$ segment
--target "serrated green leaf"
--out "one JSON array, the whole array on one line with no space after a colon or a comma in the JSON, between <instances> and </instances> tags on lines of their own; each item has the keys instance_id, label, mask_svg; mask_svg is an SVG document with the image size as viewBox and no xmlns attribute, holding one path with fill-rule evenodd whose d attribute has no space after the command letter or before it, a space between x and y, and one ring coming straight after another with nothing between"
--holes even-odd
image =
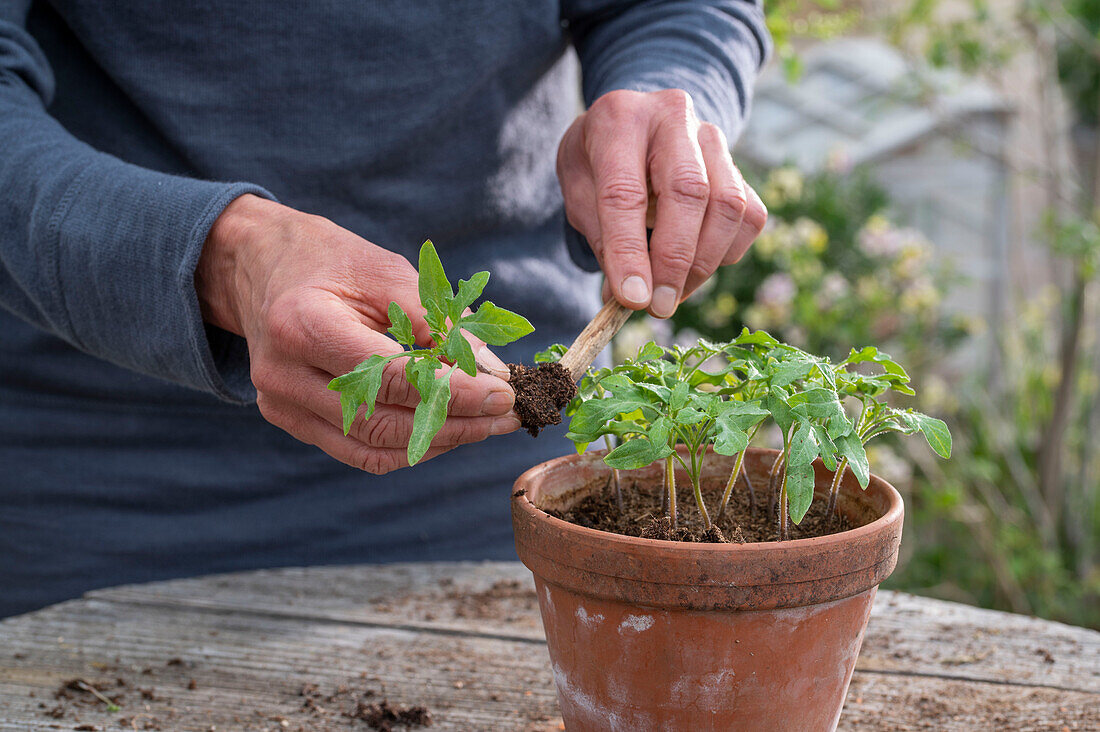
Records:
<instances>
[{"instance_id":1,"label":"serrated green leaf","mask_svg":"<svg viewBox=\"0 0 1100 732\"><path fill-rule=\"evenodd\" d=\"M438 378L435 378L433 364L428 363L428 367L422 367L413 375L416 380L421 399L414 412L413 425L407 452L409 465L416 465L431 446L431 442L445 423L451 391L450 380L457 366L453 366ZM433 359L424 359L418 363L429 362Z\"/></svg>"},{"instance_id":2,"label":"serrated green leaf","mask_svg":"<svg viewBox=\"0 0 1100 732\"><path fill-rule=\"evenodd\" d=\"M854 431L836 438L835 442L838 453L844 458L848 460L848 464L856 478L862 488L866 488L869 482L870 472L867 455L864 446Z\"/></svg>"},{"instance_id":3,"label":"serrated green leaf","mask_svg":"<svg viewBox=\"0 0 1100 732\"><path fill-rule=\"evenodd\" d=\"M707 419L708 415L704 412L690 406L687 406L675 413L675 418L678 424L687 426L696 424Z\"/></svg>"},{"instance_id":4,"label":"serrated green leaf","mask_svg":"<svg viewBox=\"0 0 1100 732\"><path fill-rule=\"evenodd\" d=\"M490 302L483 302L476 312L462 318L459 322L460 327L488 344L495 346L506 345L532 332L534 328L527 319L511 311L501 308Z\"/></svg>"},{"instance_id":5,"label":"serrated green leaf","mask_svg":"<svg viewBox=\"0 0 1100 732\"><path fill-rule=\"evenodd\" d=\"M809 463L799 465L789 464L786 469L787 473L786 482L788 501L788 515L795 524L799 524L807 512L813 500L815 483L815 475L813 466Z\"/></svg>"},{"instance_id":6,"label":"serrated green leaf","mask_svg":"<svg viewBox=\"0 0 1100 732\"><path fill-rule=\"evenodd\" d=\"M817 387L793 394L787 402L794 413L799 416L825 420L829 437L834 438L851 430L852 424L835 392L828 389Z\"/></svg>"},{"instance_id":7,"label":"serrated green leaf","mask_svg":"<svg viewBox=\"0 0 1100 732\"><path fill-rule=\"evenodd\" d=\"M653 341L649 341L640 348L638 354L634 360L640 363L655 359L662 358L665 354L665 349L660 346Z\"/></svg>"},{"instance_id":8,"label":"serrated green leaf","mask_svg":"<svg viewBox=\"0 0 1100 732\"><path fill-rule=\"evenodd\" d=\"M784 434L788 432L795 419L795 416L786 401L787 397L785 393L778 389L773 388L769 390L764 402L765 407L767 408L777 425Z\"/></svg>"},{"instance_id":9,"label":"serrated green leaf","mask_svg":"<svg viewBox=\"0 0 1100 732\"><path fill-rule=\"evenodd\" d=\"M394 337L397 342L407 346L411 346L415 343L411 321L409 317L396 302L390 302L388 309L388 315L391 326L388 330Z\"/></svg>"},{"instance_id":10,"label":"serrated green leaf","mask_svg":"<svg viewBox=\"0 0 1100 732\"><path fill-rule=\"evenodd\" d=\"M826 468L834 472L837 467L837 448L826 428L817 423L813 423L814 434L818 444L818 454Z\"/></svg>"},{"instance_id":11,"label":"serrated green leaf","mask_svg":"<svg viewBox=\"0 0 1100 732\"><path fill-rule=\"evenodd\" d=\"M658 384L653 384L645 382L637 382L634 386L653 395L658 400L663 403L668 403L671 398L672 390L665 386Z\"/></svg>"},{"instance_id":12,"label":"serrated green leaf","mask_svg":"<svg viewBox=\"0 0 1100 732\"><path fill-rule=\"evenodd\" d=\"M714 451L720 454L731 456L736 454L747 448L749 440L748 431L754 424L745 429L743 418L733 411L728 409L719 413L715 422Z\"/></svg>"},{"instance_id":13,"label":"serrated green leaf","mask_svg":"<svg viewBox=\"0 0 1100 732\"><path fill-rule=\"evenodd\" d=\"M643 405L639 402L609 398L603 399L592 399L584 402L578 407L569 424L569 431L575 435L582 436L589 441L593 441L601 435L601 430L609 420L613 420L623 413L638 409Z\"/></svg>"},{"instance_id":14,"label":"serrated green leaf","mask_svg":"<svg viewBox=\"0 0 1100 732\"><path fill-rule=\"evenodd\" d=\"M759 345L768 348L773 348L779 344L779 341L769 334L764 331L751 331L747 328L743 328L742 332L732 343L732 345Z\"/></svg>"},{"instance_id":15,"label":"serrated green leaf","mask_svg":"<svg viewBox=\"0 0 1100 732\"><path fill-rule=\"evenodd\" d=\"M469 343L456 326L448 336L444 348L444 354L463 371L471 376L477 376L477 366L474 354Z\"/></svg>"},{"instance_id":16,"label":"serrated green leaf","mask_svg":"<svg viewBox=\"0 0 1100 732\"><path fill-rule=\"evenodd\" d=\"M418 288L420 300L427 312L426 319L432 329L439 332L446 328L445 320L448 313L449 304L454 297L454 293L445 273L442 263L431 240L426 240L420 249L418 265Z\"/></svg>"},{"instance_id":17,"label":"serrated green leaf","mask_svg":"<svg viewBox=\"0 0 1100 732\"><path fill-rule=\"evenodd\" d=\"M655 420L646 432L648 439L657 445L663 445L667 447L672 430L673 425L671 420L663 416Z\"/></svg>"},{"instance_id":18,"label":"serrated green leaf","mask_svg":"<svg viewBox=\"0 0 1100 732\"><path fill-rule=\"evenodd\" d=\"M783 361L776 365L770 379L770 383L775 386L786 386L809 375L815 365L812 361L802 360Z\"/></svg>"},{"instance_id":19,"label":"serrated green leaf","mask_svg":"<svg viewBox=\"0 0 1100 732\"><path fill-rule=\"evenodd\" d=\"M912 417L916 419L919 429L932 449L941 457L945 459L950 458L952 447L952 437L946 424L941 420L918 413L913 413Z\"/></svg>"},{"instance_id":20,"label":"serrated green leaf","mask_svg":"<svg viewBox=\"0 0 1100 732\"><path fill-rule=\"evenodd\" d=\"M799 466L809 464L818 456L818 444L814 434L813 426L809 421L800 423L791 439L786 463L791 466Z\"/></svg>"},{"instance_id":21,"label":"serrated green leaf","mask_svg":"<svg viewBox=\"0 0 1100 732\"><path fill-rule=\"evenodd\" d=\"M648 465L660 458L661 448L646 437L639 437L626 441L607 454L604 458L604 463L613 468L624 469L637 469Z\"/></svg>"},{"instance_id":22,"label":"serrated green leaf","mask_svg":"<svg viewBox=\"0 0 1100 732\"><path fill-rule=\"evenodd\" d=\"M687 401L689 386L686 382L681 381L676 383L671 392L669 399L669 404L672 410L675 411L682 409L685 405Z\"/></svg>"},{"instance_id":23,"label":"serrated green leaf","mask_svg":"<svg viewBox=\"0 0 1100 732\"><path fill-rule=\"evenodd\" d=\"M562 344L553 344L544 350L537 352L533 358L535 363L557 363L567 351L567 347Z\"/></svg>"},{"instance_id":24,"label":"serrated green leaf","mask_svg":"<svg viewBox=\"0 0 1100 732\"><path fill-rule=\"evenodd\" d=\"M328 388L339 392L342 412L343 432L347 436L353 423L359 407L365 404L366 408L364 419L369 419L373 413L385 366L392 359L376 354L360 364L352 371L330 381Z\"/></svg>"},{"instance_id":25,"label":"serrated green leaf","mask_svg":"<svg viewBox=\"0 0 1100 732\"><path fill-rule=\"evenodd\" d=\"M473 274L469 280L459 280L458 291L449 306L449 312L452 323L458 323L465 309L471 306L481 295L490 277L489 272L481 271Z\"/></svg>"}]
</instances>

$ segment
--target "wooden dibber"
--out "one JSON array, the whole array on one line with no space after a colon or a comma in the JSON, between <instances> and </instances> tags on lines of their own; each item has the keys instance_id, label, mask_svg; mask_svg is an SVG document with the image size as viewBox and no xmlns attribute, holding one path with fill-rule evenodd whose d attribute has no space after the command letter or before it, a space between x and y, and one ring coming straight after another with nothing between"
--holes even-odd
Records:
<instances>
[{"instance_id":1,"label":"wooden dibber","mask_svg":"<svg viewBox=\"0 0 1100 732\"><path fill-rule=\"evenodd\" d=\"M559 361L560 365L568 370L574 382L579 380L610 341L634 312L618 303L614 298L607 302L582 331Z\"/></svg>"}]
</instances>

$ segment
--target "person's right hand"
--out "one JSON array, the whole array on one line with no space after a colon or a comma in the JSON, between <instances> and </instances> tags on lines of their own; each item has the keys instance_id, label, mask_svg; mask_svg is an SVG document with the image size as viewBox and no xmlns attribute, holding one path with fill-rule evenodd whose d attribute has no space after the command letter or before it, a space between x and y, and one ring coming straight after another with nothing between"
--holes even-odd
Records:
<instances>
[{"instance_id":1,"label":"person's right hand","mask_svg":"<svg viewBox=\"0 0 1100 732\"><path fill-rule=\"evenodd\" d=\"M196 286L205 321L246 338L259 410L269 422L349 465L378 475L407 465L406 453L418 394L405 379L403 358L387 365L374 414L367 422L357 419L348 436L343 435L339 394L326 388L330 380L349 371L371 355L400 353L401 347L386 335L388 303L395 301L412 317L418 344L426 344L430 338L419 301L416 270L405 258L371 243L321 217L308 215L251 194L234 200L216 220L206 240L196 272ZM424 458L429 459L456 446L518 429L506 366L483 344L466 334L480 363L493 373L471 377L458 371L453 374L448 418Z\"/></svg>"}]
</instances>

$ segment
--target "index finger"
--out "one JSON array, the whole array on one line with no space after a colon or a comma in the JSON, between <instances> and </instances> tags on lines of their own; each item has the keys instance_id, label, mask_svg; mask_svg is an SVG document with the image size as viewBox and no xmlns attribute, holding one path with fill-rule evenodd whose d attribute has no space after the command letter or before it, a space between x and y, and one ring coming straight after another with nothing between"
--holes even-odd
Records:
<instances>
[{"instance_id":1,"label":"index finger","mask_svg":"<svg viewBox=\"0 0 1100 732\"><path fill-rule=\"evenodd\" d=\"M599 226L599 242L592 242L601 257L601 264L615 298L626 307L637 310L649 306L652 294L652 281L646 232L646 215L649 198L646 171L646 154L648 129L619 114L609 112L602 115L591 115L586 141L595 184L596 210Z\"/></svg>"}]
</instances>

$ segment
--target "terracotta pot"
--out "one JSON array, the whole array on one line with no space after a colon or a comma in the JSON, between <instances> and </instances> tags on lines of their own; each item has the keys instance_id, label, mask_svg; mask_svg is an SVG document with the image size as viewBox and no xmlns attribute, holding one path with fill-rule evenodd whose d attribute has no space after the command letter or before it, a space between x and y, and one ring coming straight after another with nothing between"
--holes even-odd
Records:
<instances>
[{"instance_id":1,"label":"terracotta pot","mask_svg":"<svg viewBox=\"0 0 1100 732\"><path fill-rule=\"evenodd\" d=\"M876 476L863 492L849 472L843 482L840 510L863 527L822 538L754 544L696 544L632 538L584 528L551 517L538 508L564 510L605 485L608 468L601 462L602 452L556 459L531 468L518 479L512 505L517 552L534 576L562 713L567 730L753 730L830 730L837 725L877 586L895 567L902 527L903 507L898 491ZM705 462L704 482L719 490L732 469L732 459L712 454ZM763 485L776 451L751 450L745 461L756 486ZM661 464L627 473L625 483L661 480ZM818 500L822 500L832 475L818 464ZM680 510L696 510L692 501Z\"/></svg>"}]
</instances>

